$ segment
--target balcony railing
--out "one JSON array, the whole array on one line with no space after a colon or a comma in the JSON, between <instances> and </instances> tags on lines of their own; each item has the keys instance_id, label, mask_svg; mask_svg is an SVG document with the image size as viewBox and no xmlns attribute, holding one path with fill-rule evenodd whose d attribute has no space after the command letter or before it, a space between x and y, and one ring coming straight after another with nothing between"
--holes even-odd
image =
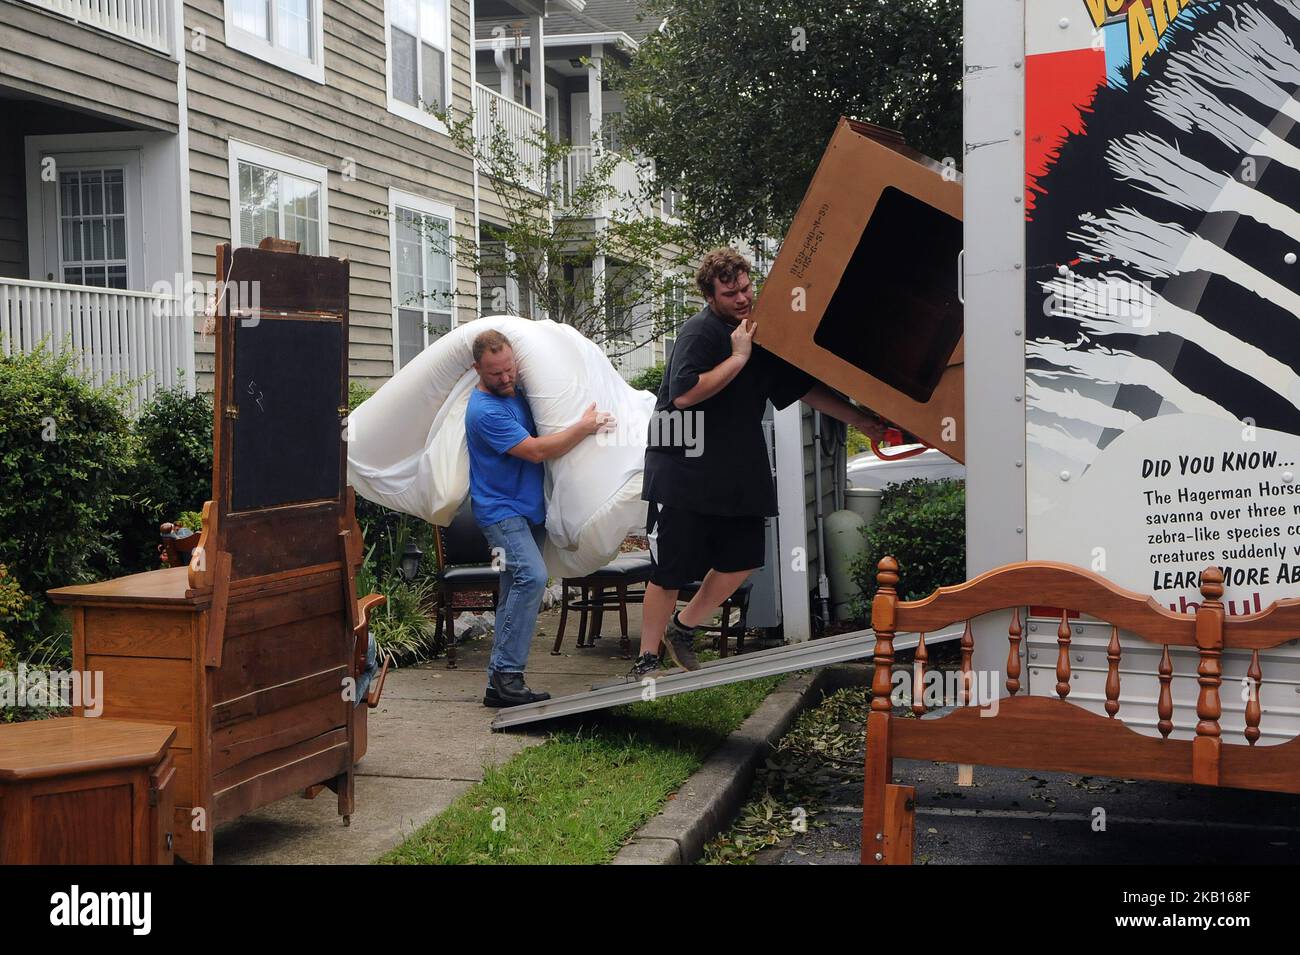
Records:
<instances>
[{"instance_id":1,"label":"balcony railing","mask_svg":"<svg viewBox=\"0 0 1300 955\"><path fill-rule=\"evenodd\" d=\"M113 380L128 384L131 410L137 413L156 391L178 385L183 379L191 390L194 386L193 325L177 297L153 293L0 278L0 350L5 356L33 351L45 340L51 352L60 353L70 350L76 353L76 367L97 385L102 386Z\"/></svg>"},{"instance_id":2,"label":"balcony railing","mask_svg":"<svg viewBox=\"0 0 1300 955\"><path fill-rule=\"evenodd\" d=\"M635 343L623 340L609 340L604 343L604 349L606 354L625 380L629 380L652 367L656 363L654 342Z\"/></svg>"},{"instance_id":3,"label":"balcony railing","mask_svg":"<svg viewBox=\"0 0 1300 955\"><path fill-rule=\"evenodd\" d=\"M628 216L648 216L654 214L654 204L642 198L646 184L653 177L653 168L648 164L639 164L621 155L610 174L610 183L615 193L605 199L600 208L586 211L585 215L602 216L617 214ZM559 187L557 201L562 211L572 208L574 194L591 173L597 161L596 151L591 146L574 146L556 173Z\"/></svg>"},{"instance_id":4,"label":"balcony railing","mask_svg":"<svg viewBox=\"0 0 1300 955\"><path fill-rule=\"evenodd\" d=\"M501 128L507 137L521 166L527 173L527 186L537 192L543 192L547 184L542 162L542 151L534 138L542 128L542 118L540 114L478 83L475 89L475 136L481 149L490 150L494 128Z\"/></svg>"},{"instance_id":5,"label":"balcony railing","mask_svg":"<svg viewBox=\"0 0 1300 955\"><path fill-rule=\"evenodd\" d=\"M31 4L70 18L79 22L170 55L172 49L171 0L26 0Z\"/></svg>"}]
</instances>

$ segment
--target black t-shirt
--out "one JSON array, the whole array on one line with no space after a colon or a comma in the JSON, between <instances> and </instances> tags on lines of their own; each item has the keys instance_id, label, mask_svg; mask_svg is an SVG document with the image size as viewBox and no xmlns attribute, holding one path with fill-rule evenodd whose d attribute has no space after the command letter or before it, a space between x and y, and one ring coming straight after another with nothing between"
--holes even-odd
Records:
<instances>
[{"instance_id":1,"label":"black t-shirt","mask_svg":"<svg viewBox=\"0 0 1300 955\"><path fill-rule=\"evenodd\" d=\"M732 354L730 336L735 326L706 307L682 325L665 372L649 427L643 482L643 499L707 514L731 516L777 514L776 498L762 426L762 417L767 400L780 410L798 400L812 388L816 380L755 343L750 359L736 377L715 395L688 408L678 409L671 403L694 386L702 373L712 370Z\"/></svg>"}]
</instances>

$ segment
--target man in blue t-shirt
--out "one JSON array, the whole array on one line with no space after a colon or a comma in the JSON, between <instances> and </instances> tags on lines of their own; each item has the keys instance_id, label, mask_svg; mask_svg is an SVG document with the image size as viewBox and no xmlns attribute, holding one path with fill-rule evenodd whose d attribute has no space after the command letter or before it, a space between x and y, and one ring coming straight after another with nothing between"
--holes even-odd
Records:
<instances>
[{"instance_id":1,"label":"man in blue t-shirt","mask_svg":"<svg viewBox=\"0 0 1300 955\"><path fill-rule=\"evenodd\" d=\"M517 387L515 359L508 339L495 329L478 334L473 343L474 367L481 379L467 404L466 429L470 463L471 509L502 569L492 651L488 666L488 686L482 703L491 707L513 706L548 699L550 694L529 690L523 676L547 579L541 552L545 537L544 461L564 455L587 436L615 427L614 417L591 404L577 422L553 434L539 437L529 404Z\"/></svg>"}]
</instances>

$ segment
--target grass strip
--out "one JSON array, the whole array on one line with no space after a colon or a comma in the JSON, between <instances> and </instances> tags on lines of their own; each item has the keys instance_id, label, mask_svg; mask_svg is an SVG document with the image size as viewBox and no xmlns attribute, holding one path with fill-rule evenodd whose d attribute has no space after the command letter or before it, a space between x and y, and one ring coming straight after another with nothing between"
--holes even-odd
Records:
<instances>
[{"instance_id":1,"label":"grass strip","mask_svg":"<svg viewBox=\"0 0 1300 955\"><path fill-rule=\"evenodd\" d=\"M524 750L501 766L485 769L485 778L378 861L382 864L597 864L609 862L633 832L659 810L714 749L752 713L783 677L776 676L615 708L598 720L576 721L551 735L543 744Z\"/></svg>"}]
</instances>

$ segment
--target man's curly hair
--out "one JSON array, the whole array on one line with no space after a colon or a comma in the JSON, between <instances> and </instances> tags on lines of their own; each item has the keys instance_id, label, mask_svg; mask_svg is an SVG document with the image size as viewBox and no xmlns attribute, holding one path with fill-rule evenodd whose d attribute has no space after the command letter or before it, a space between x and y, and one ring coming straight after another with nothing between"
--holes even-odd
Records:
<instances>
[{"instance_id":1,"label":"man's curly hair","mask_svg":"<svg viewBox=\"0 0 1300 955\"><path fill-rule=\"evenodd\" d=\"M707 299L715 294L715 279L721 280L725 284L730 284L736 281L741 272L747 275L752 272L752 264L733 247L721 247L712 250L704 255L696 275L696 282L701 295Z\"/></svg>"}]
</instances>

